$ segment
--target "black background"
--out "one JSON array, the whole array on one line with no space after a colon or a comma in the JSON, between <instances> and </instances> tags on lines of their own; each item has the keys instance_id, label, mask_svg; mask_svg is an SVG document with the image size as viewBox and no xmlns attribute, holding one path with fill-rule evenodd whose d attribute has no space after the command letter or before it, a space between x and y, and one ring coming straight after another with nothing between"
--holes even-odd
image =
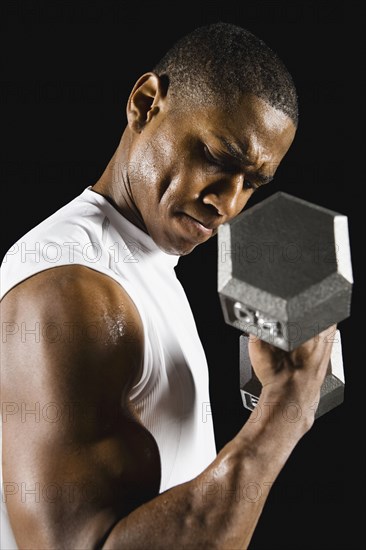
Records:
<instances>
[{"instance_id":1,"label":"black background","mask_svg":"<svg viewBox=\"0 0 366 550\"><path fill-rule=\"evenodd\" d=\"M359 137L365 123L362 90L363 22L358 2L293 2L260 1L187 3L141 2L130 3L108 1L74 4L70 1L45 3L17 2L2 3L0 16L2 64L0 96L2 133L1 160L2 255L24 233L97 180L114 152L126 123L125 106L131 87L140 75L150 69L177 38L199 25L220 20L242 25L261 37L278 53L292 73L300 98L300 124L295 141L277 173L275 182L251 199L251 205L279 189L348 215L355 283L353 293L351 317L340 323L346 378L345 403L316 421L313 428L299 443L276 481L252 539L250 549L305 548L361 548L361 509L358 501L363 495L363 439L362 396L364 359L361 353L362 331L361 231L364 143ZM217 241L211 240L180 261L177 272L187 292L209 362L212 407L218 451L235 434L249 415L242 405L238 387L238 331L224 323L216 290Z\"/></svg>"}]
</instances>

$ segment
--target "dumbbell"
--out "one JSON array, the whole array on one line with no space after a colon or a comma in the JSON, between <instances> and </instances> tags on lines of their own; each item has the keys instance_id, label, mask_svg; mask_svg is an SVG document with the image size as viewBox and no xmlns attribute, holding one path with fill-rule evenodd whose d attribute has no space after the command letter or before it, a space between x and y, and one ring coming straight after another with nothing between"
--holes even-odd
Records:
<instances>
[{"instance_id":1,"label":"dumbbell","mask_svg":"<svg viewBox=\"0 0 366 550\"><path fill-rule=\"evenodd\" d=\"M333 324L338 323L350 315L351 298L353 281L347 217L341 214L283 192L278 192L244 211L233 220L219 227L218 234L218 292L225 322L243 332L239 340L240 354L240 388L244 406L253 411L261 391L261 385L251 366L247 349L248 335L253 335L286 351L294 349ZM333 342L331 358L315 416L318 417L343 402L345 381L344 376L340 333L338 329L331 338Z\"/></svg>"}]
</instances>

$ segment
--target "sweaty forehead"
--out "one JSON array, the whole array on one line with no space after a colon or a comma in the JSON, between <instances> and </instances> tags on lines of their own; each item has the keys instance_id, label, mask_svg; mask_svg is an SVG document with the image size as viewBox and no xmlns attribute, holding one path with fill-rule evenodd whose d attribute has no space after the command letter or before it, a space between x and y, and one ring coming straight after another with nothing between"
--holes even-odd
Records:
<instances>
[{"instance_id":1,"label":"sweaty forehead","mask_svg":"<svg viewBox=\"0 0 366 550\"><path fill-rule=\"evenodd\" d=\"M291 119L281 111L271 106L260 98L251 95L243 97L240 104L227 110L217 108L208 113L203 112L195 118L206 139L214 145L218 145L226 150L232 151L233 155L245 164L260 166L264 163L278 165L288 150L294 138L296 129Z\"/></svg>"},{"instance_id":2,"label":"sweaty forehead","mask_svg":"<svg viewBox=\"0 0 366 550\"><path fill-rule=\"evenodd\" d=\"M222 143L226 141L227 146L232 145L250 160L261 155L262 161L267 160L279 162L286 153L293 140L296 129L291 119L281 111L271 106L263 100L253 95L242 96L240 103L227 109L220 107L213 107L191 111L190 117L195 127L206 139Z\"/></svg>"},{"instance_id":3,"label":"sweaty forehead","mask_svg":"<svg viewBox=\"0 0 366 550\"><path fill-rule=\"evenodd\" d=\"M289 126L294 127L292 120L282 111L274 107L259 97L249 94L242 96L236 108L232 112L232 116L228 119L232 118L240 124L247 126L252 126L253 131L255 129L258 134L271 135L276 135Z\"/></svg>"}]
</instances>

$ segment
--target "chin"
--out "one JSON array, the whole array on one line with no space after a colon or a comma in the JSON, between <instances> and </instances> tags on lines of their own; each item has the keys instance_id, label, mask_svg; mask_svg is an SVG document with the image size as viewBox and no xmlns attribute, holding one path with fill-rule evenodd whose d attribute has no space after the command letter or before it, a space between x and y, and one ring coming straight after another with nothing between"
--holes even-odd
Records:
<instances>
[{"instance_id":1,"label":"chin","mask_svg":"<svg viewBox=\"0 0 366 550\"><path fill-rule=\"evenodd\" d=\"M195 249L198 244L187 243L180 245L168 244L166 243L163 245L158 244L159 248L163 251L168 254L175 255L184 256L189 254Z\"/></svg>"},{"instance_id":2,"label":"chin","mask_svg":"<svg viewBox=\"0 0 366 550\"><path fill-rule=\"evenodd\" d=\"M191 242L185 239L174 239L167 237L169 238L154 239L155 242L160 249L164 252L168 254L174 255L183 256L190 254L200 243L195 242Z\"/></svg>"},{"instance_id":3,"label":"chin","mask_svg":"<svg viewBox=\"0 0 366 550\"><path fill-rule=\"evenodd\" d=\"M185 256L191 253L198 245L191 245L189 249L185 249L179 252L178 254L181 256Z\"/></svg>"}]
</instances>

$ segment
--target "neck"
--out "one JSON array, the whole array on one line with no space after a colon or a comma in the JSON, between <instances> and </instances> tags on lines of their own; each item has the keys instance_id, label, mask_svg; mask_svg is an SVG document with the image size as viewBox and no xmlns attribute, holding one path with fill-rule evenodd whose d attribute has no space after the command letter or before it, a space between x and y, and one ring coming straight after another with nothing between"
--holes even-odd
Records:
<instances>
[{"instance_id":1,"label":"neck","mask_svg":"<svg viewBox=\"0 0 366 550\"><path fill-rule=\"evenodd\" d=\"M130 139L128 129L126 129L123 134L119 146L98 181L92 186L92 190L102 195L127 219L132 223L147 233L146 227L142 217L135 203L129 180L128 174Z\"/></svg>"}]
</instances>

